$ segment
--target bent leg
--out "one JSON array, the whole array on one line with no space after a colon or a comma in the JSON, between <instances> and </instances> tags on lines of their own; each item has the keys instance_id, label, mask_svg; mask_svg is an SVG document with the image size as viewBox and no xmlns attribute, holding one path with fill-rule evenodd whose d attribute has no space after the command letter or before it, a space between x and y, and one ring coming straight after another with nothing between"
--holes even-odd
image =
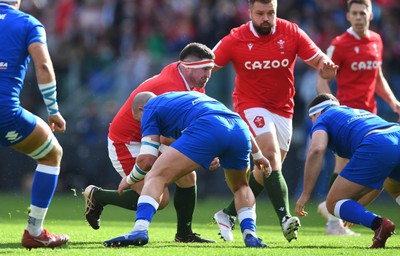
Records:
<instances>
[{"instance_id":1,"label":"bent leg","mask_svg":"<svg viewBox=\"0 0 400 256\"><path fill-rule=\"evenodd\" d=\"M330 190L328 194L326 204L329 212L337 217L349 222L360 224L367 227L372 228L374 219L378 216L373 213L368 211L357 201L367 194L373 190L373 189L363 186L348 180L340 176L339 175Z\"/></svg>"}]
</instances>

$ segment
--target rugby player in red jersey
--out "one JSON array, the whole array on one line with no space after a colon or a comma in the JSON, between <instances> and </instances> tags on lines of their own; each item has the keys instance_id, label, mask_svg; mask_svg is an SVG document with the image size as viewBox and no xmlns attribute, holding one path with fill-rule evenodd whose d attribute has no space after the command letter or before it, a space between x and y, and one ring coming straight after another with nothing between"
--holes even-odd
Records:
<instances>
[{"instance_id":1,"label":"rugby player in red jersey","mask_svg":"<svg viewBox=\"0 0 400 256\"><path fill-rule=\"evenodd\" d=\"M216 57L214 70L221 68L231 62L236 72L235 87L232 97L235 111L239 113L248 124L263 154L270 161L273 171L269 178L265 177L261 171L256 168L251 172L249 183L256 197L265 187L276 211L284 236L289 242L293 239L297 239L297 230L300 225L299 218L291 216L289 207L288 188L281 171L283 162L289 149L292 135L292 122L295 90L294 83L294 65L298 56L312 67L318 70L322 77L330 80L335 76L337 67L315 44L304 31L295 24L291 22L277 17L277 0L249 0L249 15L250 21L230 31L213 49ZM230 205L215 214L214 218L219 226L222 238L227 241L233 240L232 230L236 213L233 200Z\"/></svg>"}]
</instances>

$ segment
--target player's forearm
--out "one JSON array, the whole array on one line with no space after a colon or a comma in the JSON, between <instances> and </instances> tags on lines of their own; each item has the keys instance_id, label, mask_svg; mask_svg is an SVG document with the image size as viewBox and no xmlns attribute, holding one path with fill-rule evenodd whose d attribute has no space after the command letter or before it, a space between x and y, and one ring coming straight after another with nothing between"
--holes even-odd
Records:
<instances>
[{"instance_id":1,"label":"player's forearm","mask_svg":"<svg viewBox=\"0 0 400 256\"><path fill-rule=\"evenodd\" d=\"M317 180L320 174L320 171L322 167L323 156L321 151L313 151L315 152L310 152L308 153L305 165L304 176L303 192L302 193L306 196L311 196L311 194L315 186Z\"/></svg>"},{"instance_id":2,"label":"player's forearm","mask_svg":"<svg viewBox=\"0 0 400 256\"><path fill-rule=\"evenodd\" d=\"M323 78L319 75L318 74L316 89L318 94L328 93L332 93L329 85L330 83L331 82Z\"/></svg>"},{"instance_id":3,"label":"player's forearm","mask_svg":"<svg viewBox=\"0 0 400 256\"><path fill-rule=\"evenodd\" d=\"M378 76L376 83L375 93L379 96L384 100L393 108L394 105L396 105L397 100L386 79L383 77L379 75Z\"/></svg>"}]
</instances>

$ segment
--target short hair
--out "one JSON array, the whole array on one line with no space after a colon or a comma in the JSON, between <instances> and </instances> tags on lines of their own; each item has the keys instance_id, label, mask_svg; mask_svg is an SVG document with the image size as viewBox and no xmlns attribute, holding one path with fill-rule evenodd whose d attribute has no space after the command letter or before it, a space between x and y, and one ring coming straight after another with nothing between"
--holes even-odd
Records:
<instances>
[{"instance_id":1,"label":"short hair","mask_svg":"<svg viewBox=\"0 0 400 256\"><path fill-rule=\"evenodd\" d=\"M278 1L276 0L248 0L249 4L250 7L254 6L255 1L256 2L260 2L264 4L268 4L274 1Z\"/></svg>"},{"instance_id":2,"label":"short hair","mask_svg":"<svg viewBox=\"0 0 400 256\"><path fill-rule=\"evenodd\" d=\"M315 97L309 105L308 108L309 109L317 105L322 102L326 101L327 100L331 100L336 101L338 102L337 98L331 94L327 93L323 93L325 94L321 94Z\"/></svg>"},{"instance_id":3,"label":"short hair","mask_svg":"<svg viewBox=\"0 0 400 256\"><path fill-rule=\"evenodd\" d=\"M196 57L200 59L207 59L214 60L215 56L213 52L210 48L205 45L200 43L192 42L185 46L183 50L180 52L179 59L181 61L185 60L188 57Z\"/></svg>"},{"instance_id":4,"label":"short hair","mask_svg":"<svg viewBox=\"0 0 400 256\"><path fill-rule=\"evenodd\" d=\"M348 0L347 3L347 10L349 13L352 4L361 4L366 5L369 10L372 11L372 5L371 0Z\"/></svg>"}]
</instances>

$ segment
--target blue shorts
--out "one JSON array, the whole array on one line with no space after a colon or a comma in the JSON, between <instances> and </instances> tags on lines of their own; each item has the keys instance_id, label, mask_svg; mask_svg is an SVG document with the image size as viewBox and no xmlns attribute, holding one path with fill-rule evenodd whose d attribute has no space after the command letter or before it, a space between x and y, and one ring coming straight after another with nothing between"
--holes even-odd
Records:
<instances>
[{"instance_id":1,"label":"blue shorts","mask_svg":"<svg viewBox=\"0 0 400 256\"><path fill-rule=\"evenodd\" d=\"M380 190L383 186L384 180L388 177L392 178L400 182L400 127L399 130L387 132L373 133L365 137L360 145L356 150L349 162L341 172L340 175L348 180L367 187Z\"/></svg>"},{"instance_id":2,"label":"blue shorts","mask_svg":"<svg viewBox=\"0 0 400 256\"><path fill-rule=\"evenodd\" d=\"M171 146L179 151L204 168L208 169L212 160L218 156L222 167L226 169L232 169L243 170L249 166L249 155L251 151L251 146L250 131L246 123L239 117L226 117L222 116L206 115L198 119L186 128L182 134Z\"/></svg>"},{"instance_id":3,"label":"blue shorts","mask_svg":"<svg viewBox=\"0 0 400 256\"><path fill-rule=\"evenodd\" d=\"M31 134L35 127L37 122L37 117L30 112L22 108L20 109L23 111L19 111L20 114L16 116L13 120L9 121L5 124L0 126L0 145L7 147L18 143L25 139L25 138Z\"/></svg>"}]
</instances>

